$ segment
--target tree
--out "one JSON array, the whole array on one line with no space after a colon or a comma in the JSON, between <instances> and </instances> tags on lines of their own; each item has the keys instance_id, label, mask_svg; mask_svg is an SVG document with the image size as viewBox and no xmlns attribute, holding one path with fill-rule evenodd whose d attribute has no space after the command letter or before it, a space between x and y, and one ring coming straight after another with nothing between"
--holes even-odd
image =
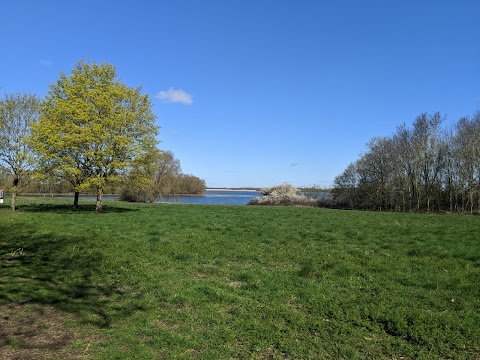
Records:
<instances>
[{"instance_id":1,"label":"tree","mask_svg":"<svg viewBox=\"0 0 480 360\"><path fill-rule=\"evenodd\" d=\"M157 154L153 158L152 171L150 175L150 178L152 182L152 189L150 193L150 200L153 201L158 197L164 195L178 194L175 184L177 178L181 176L181 169L180 162L171 151L165 151Z\"/></svg>"},{"instance_id":2,"label":"tree","mask_svg":"<svg viewBox=\"0 0 480 360\"><path fill-rule=\"evenodd\" d=\"M374 209L385 210L390 206L393 194L392 193L391 184L393 180L393 170L392 141L387 138L382 138L376 137L369 141L367 145L369 149L367 153L363 155L357 163L357 170L360 176L359 182L364 191L364 205Z\"/></svg>"},{"instance_id":3,"label":"tree","mask_svg":"<svg viewBox=\"0 0 480 360\"><path fill-rule=\"evenodd\" d=\"M206 184L204 180L197 177L193 175L185 174L180 174L175 180L175 194L203 194L206 188Z\"/></svg>"},{"instance_id":4,"label":"tree","mask_svg":"<svg viewBox=\"0 0 480 360\"><path fill-rule=\"evenodd\" d=\"M0 186L2 186L2 184L6 184L9 176L9 172L7 168L5 167L0 163Z\"/></svg>"},{"instance_id":5,"label":"tree","mask_svg":"<svg viewBox=\"0 0 480 360\"><path fill-rule=\"evenodd\" d=\"M156 148L153 148L142 157L136 160L127 171L121 190L120 195L121 200L126 201L139 202L143 202L147 201L154 202L157 197L161 195L160 185L158 173L161 172L161 162L165 154ZM172 154L173 159L173 154L169 152L166 153Z\"/></svg>"},{"instance_id":6,"label":"tree","mask_svg":"<svg viewBox=\"0 0 480 360\"><path fill-rule=\"evenodd\" d=\"M336 178L334 184L335 199L339 205L349 200L352 207L357 208L382 209L401 211L438 211L447 210L461 212L480 213L480 111L471 118L464 117L459 120L455 127L447 131L441 128L442 118L438 112L430 115L424 113L416 118L410 129L405 124L397 128L397 132L392 137L372 139L367 145L368 151Z\"/></svg>"},{"instance_id":7,"label":"tree","mask_svg":"<svg viewBox=\"0 0 480 360\"><path fill-rule=\"evenodd\" d=\"M477 202L477 209L480 214L480 112L477 112L473 118L464 117L459 120L456 127L456 133L452 140L453 155L456 166L456 171L458 178L458 186L462 191L461 199L462 202L461 207L464 211L468 211L473 214L475 205Z\"/></svg>"},{"instance_id":8,"label":"tree","mask_svg":"<svg viewBox=\"0 0 480 360\"><path fill-rule=\"evenodd\" d=\"M430 116L424 113L417 117L413 125L412 136L412 148L415 161L417 177L417 211L424 205L430 212L432 203L435 197L435 193L440 189L440 176L444 161L445 147L439 134L440 126L442 119L440 113L436 113Z\"/></svg>"},{"instance_id":9,"label":"tree","mask_svg":"<svg viewBox=\"0 0 480 360\"><path fill-rule=\"evenodd\" d=\"M411 138L412 138L411 132L404 123L398 127L396 132L393 137L393 141L395 152L397 157L396 162L396 183L400 192L400 197L399 199L400 203L398 207L404 211L408 210L411 211L413 210L417 184L416 180L415 163L413 155Z\"/></svg>"},{"instance_id":10,"label":"tree","mask_svg":"<svg viewBox=\"0 0 480 360\"><path fill-rule=\"evenodd\" d=\"M180 162L171 151L161 151L154 148L132 166L129 170L122 188L120 196L122 200L129 201L142 202L146 201L153 202L160 196L186 194L200 194L204 193L206 186L205 181L192 175L182 174L181 169Z\"/></svg>"},{"instance_id":11,"label":"tree","mask_svg":"<svg viewBox=\"0 0 480 360\"><path fill-rule=\"evenodd\" d=\"M21 183L26 181L33 166L33 158L31 150L26 140L30 134L31 126L38 120L39 100L35 95L18 93L16 94L6 94L4 99L0 100L0 163L11 173L13 180L11 190L11 207L14 211L16 207L16 197Z\"/></svg>"},{"instance_id":12,"label":"tree","mask_svg":"<svg viewBox=\"0 0 480 360\"><path fill-rule=\"evenodd\" d=\"M118 80L115 67L107 63L91 64L79 61L69 76L61 73L56 83L50 85L50 89L42 105L39 120L32 129L32 144L40 156L44 168L51 173L57 173L72 184L76 190L74 205L78 206L78 193L85 188L95 188L97 195L96 212L101 211L103 192L106 185L120 180L122 172L156 144L155 136L159 132L154 123L155 119L148 96L140 94L141 88L130 88Z\"/></svg>"},{"instance_id":13,"label":"tree","mask_svg":"<svg viewBox=\"0 0 480 360\"><path fill-rule=\"evenodd\" d=\"M349 207L354 208L358 207L359 185L360 181L358 171L358 161L354 163L350 163L344 171L334 179L334 187L333 192L335 201L340 204L348 204Z\"/></svg>"}]
</instances>

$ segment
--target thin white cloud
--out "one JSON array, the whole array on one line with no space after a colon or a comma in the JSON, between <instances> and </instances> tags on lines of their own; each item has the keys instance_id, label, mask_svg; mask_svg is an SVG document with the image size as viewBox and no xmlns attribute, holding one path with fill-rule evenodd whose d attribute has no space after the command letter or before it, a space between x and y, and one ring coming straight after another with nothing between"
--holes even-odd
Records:
<instances>
[{"instance_id":1,"label":"thin white cloud","mask_svg":"<svg viewBox=\"0 0 480 360\"><path fill-rule=\"evenodd\" d=\"M180 89L169 88L168 90L164 91L160 91L155 97L162 101L162 102L171 103L179 103L187 105L189 105L193 103L192 95L185 91Z\"/></svg>"},{"instance_id":2,"label":"thin white cloud","mask_svg":"<svg viewBox=\"0 0 480 360\"><path fill-rule=\"evenodd\" d=\"M51 67L54 63L52 60L44 59L40 59L39 61L40 65L47 67Z\"/></svg>"}]
</instances>

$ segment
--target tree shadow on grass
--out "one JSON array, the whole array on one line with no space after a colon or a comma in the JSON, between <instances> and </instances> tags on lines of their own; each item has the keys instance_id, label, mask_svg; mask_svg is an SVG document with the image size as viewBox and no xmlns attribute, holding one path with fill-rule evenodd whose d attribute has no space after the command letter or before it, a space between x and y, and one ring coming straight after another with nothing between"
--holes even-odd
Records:
<instances>
[{"instance_id":1,"label":"tree shadow on grass","mask_svg":"<svg viewBox=\"0 0 480 360\"><path fill-rule=\"evenodd\" d=\"M90 213L95 212L96 208L96 204L79 205L78 207L74 207L69 204L31 204L27 205L21 205L17 207L17 211L32 212L46 212L75 214L78 213ZM137 211L137 209L121 207L117 206L112 206L104 205L101 213L124 213L128 212Z\"/></svg>"},{"instance_id":2,"label":"tree shadow on grass","mask_svg":"<svg viewBox=\"0 0 480 360\"><path fill-rule=\"evenodd\" d=\"M102 240L92 237L59 235L54 232L46 234L37 232L26 224L9 225L0 223L0 305L9 304L32 304L51 307L61 311L71 313L81 322L104 328L109 327L116 318L124 318L144 308L141 300L142 294L126 284L122 284L122 276L115 271L117 267L93 243Z\"/></svg>"}]
</instances>

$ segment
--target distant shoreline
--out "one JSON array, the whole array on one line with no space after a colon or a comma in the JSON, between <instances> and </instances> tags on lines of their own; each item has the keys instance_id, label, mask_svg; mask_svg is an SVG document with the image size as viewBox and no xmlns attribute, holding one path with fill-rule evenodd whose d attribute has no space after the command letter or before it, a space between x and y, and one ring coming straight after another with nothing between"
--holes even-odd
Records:
<instances>
[{"instance_id":1,"label":"distant shoreline","mask_svg":"<svg viewBox=\"0 0 480 360\"><path fill-rule=\"evenodd\" d=\"M252 189L239 189L221 188L207 188L206 191L224 191L241 192L258 192L258 190Z\"/></svg>"}]
</instances>

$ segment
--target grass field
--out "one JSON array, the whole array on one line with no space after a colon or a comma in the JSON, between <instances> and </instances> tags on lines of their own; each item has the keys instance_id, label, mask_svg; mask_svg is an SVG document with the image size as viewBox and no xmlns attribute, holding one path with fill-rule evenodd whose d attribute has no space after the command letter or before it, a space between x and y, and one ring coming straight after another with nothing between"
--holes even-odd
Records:
<instances>
[{"instance_id":1,"label":"grass field","mask_svg":"<svg viewBox=\"0 0 480 360\"><path fill-rule=\"evenodd\" d=\"M94 214L94 204L85 202L77 211L61 200L19 198L19 211L11 212L6 204L0 207L0 358L17 358L184 359L440 359L480 359L480 217L468 216L362 212L307 208L141 204L106 202L105 214Z\"/></svg>"}]
</instances>

